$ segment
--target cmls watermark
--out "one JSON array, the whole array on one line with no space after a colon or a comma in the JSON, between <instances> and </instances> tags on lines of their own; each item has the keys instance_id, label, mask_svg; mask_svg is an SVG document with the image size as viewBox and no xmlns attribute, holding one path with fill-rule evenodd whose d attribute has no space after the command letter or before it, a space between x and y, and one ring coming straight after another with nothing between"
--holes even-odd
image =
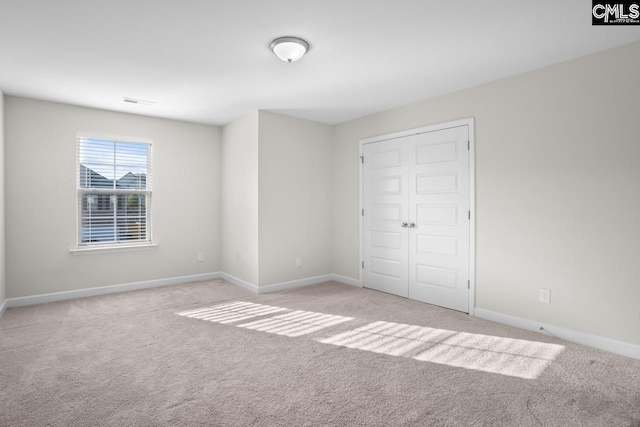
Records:
<instances>
[{"instance_id":1,"label":"cmls watermark","mask_svg":"<svg viewBox=\"0 0 640 427\"><path fill-rule=\"evenodd\" d=\"M612 2L606 2L595 0L593 0L592 7L592 25L640 25L640 1Z\"/></svg>"}]
</instances>

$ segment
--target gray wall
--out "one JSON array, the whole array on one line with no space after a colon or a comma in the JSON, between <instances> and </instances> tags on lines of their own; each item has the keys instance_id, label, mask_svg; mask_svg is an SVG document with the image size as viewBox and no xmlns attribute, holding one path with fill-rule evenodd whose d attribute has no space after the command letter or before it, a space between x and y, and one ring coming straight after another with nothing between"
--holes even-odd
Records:
<instances>
[{"instance_id":1,"label":"gray wall","mask_svg":"<svg viewBox=\"0 0 640 427\"><path fill-rule=\"evenodd\" d=\"M216 127L12 97L5 97L6 180L14 184L6 188L7 223L6 244L11 249L7 254L7 297L16 297L220 271L220 194L221 130ZM74 256L68 251L76 246L76 131L148 138L153 140L153 192L152 215L153 239L160 245L156 250ZM197 262L197 252L204 252L204 262Z\"/></svg>"},{"instance_id":2,"label":"gray wall","mask_svg":"<svg viewBox=\"0 0 640 427\"><path fill-rule=\"evenodd\" d=\"M307 278L331 273L331 171L332 127L327 125L268 112L260 111L259 116L259 254L260 286ZM302 257L302 266L296 267L296 257Z\"/></svg>"},{"instance_id":3,"label":"gray wall","mask_svg":"<svg viewBox=\"0 0 640 427\"><path fill-rule=\"evenodd\" d=\"M4 130L4 94L0 90L0 307L6 299L6 284L5 245L5 171L5 153Z\"/></svg>"},{"instance_id":4,"label":"gray wall","mask_svg":"<svg viewBox=\"0 0 640 427\"><path fill-rule=\"evenodd\" d=\"M363 138L468 117L475 117L476 128L477 254L477 307L634 343L640 343L640 290L636 265L640 257L640 222L637 217L640 206L640 142L638 138L640 42L426 101L341 124L334 128L333 173L333 272L355 278L359 276L358 183L358 141ZM551 289L551 305L538 302L538 290L542 287Z\"/></svg>"},{"instance_id":5,"label":"gray wall","mask_svg":"<svg viewBox=\"0 0 640 427\"><path fill-rule=\"evenodd\" d=\"M222 271L256 286L258 285L258 167L258 112L256 111L227 124L223 129L222 172Z\"/></svg>"}]
</instances>

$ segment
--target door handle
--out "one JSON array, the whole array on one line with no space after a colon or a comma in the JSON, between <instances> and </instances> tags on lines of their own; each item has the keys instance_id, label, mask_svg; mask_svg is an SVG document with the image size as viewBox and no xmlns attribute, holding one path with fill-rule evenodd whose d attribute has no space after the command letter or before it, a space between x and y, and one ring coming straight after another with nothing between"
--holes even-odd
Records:
<instances>
[{"instance_id":1,"label":"door handle","mask_svg":"<svg viewBox=\"0 0 640 427\"><path fill-rule=\"evenodd\" d=\"M408 225L407 222L402 222L401 225L401 227L406 228L407 228Z\"/></svg>"},{"instance_id":2,"label":"door handle","mask_svg":"<svg viewBox=\"0 0 640 427\"><path fill-rule=\"evenodd\" d=\"M408 222L408 227L411 228L415 228L415 223L411 222L409 224Z\"/></svg>"}]
</instances>

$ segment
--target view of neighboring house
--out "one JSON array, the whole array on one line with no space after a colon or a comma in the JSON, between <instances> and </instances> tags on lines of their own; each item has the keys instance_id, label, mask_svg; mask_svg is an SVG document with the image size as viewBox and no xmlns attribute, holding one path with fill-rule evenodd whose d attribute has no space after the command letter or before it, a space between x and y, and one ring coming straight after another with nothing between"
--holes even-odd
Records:
<instances>
[{"instance_id":1,"label":"view of neighboring house","mask_svg":"<svg viewBox=\"0 0 640 427\"><path fill-rule=\"evenodd\" d=\"M110 242L128 240L146 240L146 195L119 191L113 194L93 194L89 191L80 195L80 243ZM146 174L128 172L119 179L112 180L81 164L79 180L81 188L104 190L112 189L117 190L140 190L146 188Z\"/></svg>"}]
</instances>

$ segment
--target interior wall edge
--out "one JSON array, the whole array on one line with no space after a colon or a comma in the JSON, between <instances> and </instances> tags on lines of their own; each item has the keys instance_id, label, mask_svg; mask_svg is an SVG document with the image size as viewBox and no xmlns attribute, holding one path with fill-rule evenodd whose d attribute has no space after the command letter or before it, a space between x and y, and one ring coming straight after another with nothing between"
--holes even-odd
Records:
<instances>
[{"instance_id":1,"label":"interior wall edge","mask_svg":"<svg viewBox=\"0 0 640 427\"><path fill-rule=\"evenodd\" d=\"M332 274L326 274L317 276L278 283L261 286L258 287L258 293L262 294L265 293L270 293L279 291L292 289L301 287L313 285L326 282L332 280Z\"/></svg>"},{"instance_id":2,"label":"interior wall edge","mask_svg":"<svg viewBox=\"0 0 640 427\"><path fill-rule=\"evenodd\" d=\"M261 110L259 114L258 170L259 178L258 204L259 288L331 274L331 179L332 126L286 115Z\"/></svg>"},{"instance_id":3,"label":"interior wall edge","mask_svg":"<svg viewBox=\"0 0 640 427\"><path fill-rule=\"evenodd\" d=\"M256 294L258 293L258 286L237 277L230 274L224 272L220 272L220 277L230 283Z\"/></svg>"},{"instance_id":4,"label":"interior wall edge","mask_svg":"<svg viewBox=\"0 0 640 427\"><path fill-rule=\"evenodd\" d=\"M331 273L332 279L333 280L348 285L362 288L363 286L360 280L334 273L332 275Z\"/></svg>"},{"instance_id":5,"label":"interior wall edge","mask_svg":"<svg viewBox=\"0 0 640 427\"><path fill-rule=\"evenodd\" d=\"M7 275L6 270L6 220L5 185L6 181L5 176L5 165L6 161L5 150L5 96L0 88L0 301L2 301L0 308L0 318L1 318L6 302Z\"/></svg>"}]
</instances>

